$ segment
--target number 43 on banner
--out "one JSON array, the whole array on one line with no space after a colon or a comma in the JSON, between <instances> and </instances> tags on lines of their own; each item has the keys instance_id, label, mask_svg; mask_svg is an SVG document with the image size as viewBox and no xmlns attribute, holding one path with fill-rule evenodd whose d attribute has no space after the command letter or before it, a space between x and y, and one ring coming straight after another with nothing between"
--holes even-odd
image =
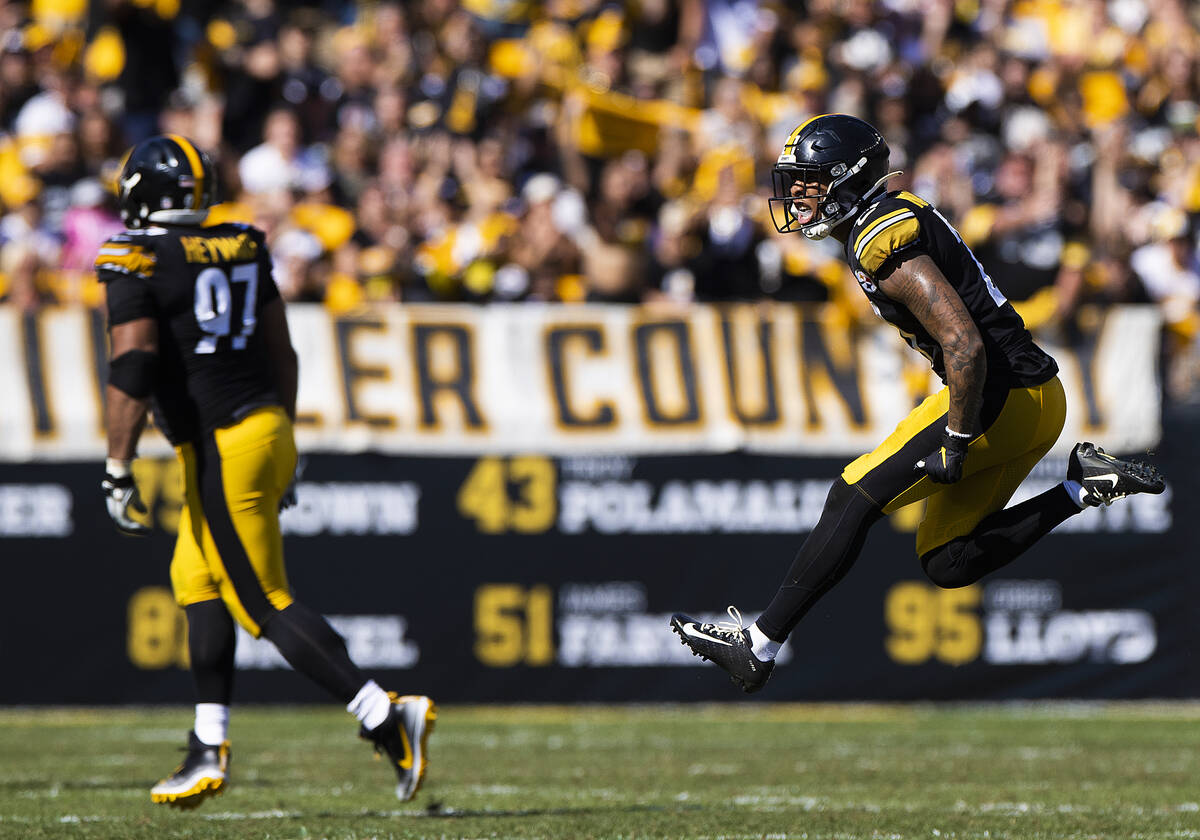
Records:
<instances>
[{"instance_id":1,"label":"number 43 on banner","mask_svg":"<svg viewBox=\"0 0 1200 840\"><path fill-rule=\"evenodd\" d=\"M479 532L496 534L512 531L523 533L542 533L554 525L557 516L555 467L551 459L541 456L519 456L508 458L489 456L477 461L457 495L458 510L464 517L475 519Z\"/></svg>"}]
</instances>

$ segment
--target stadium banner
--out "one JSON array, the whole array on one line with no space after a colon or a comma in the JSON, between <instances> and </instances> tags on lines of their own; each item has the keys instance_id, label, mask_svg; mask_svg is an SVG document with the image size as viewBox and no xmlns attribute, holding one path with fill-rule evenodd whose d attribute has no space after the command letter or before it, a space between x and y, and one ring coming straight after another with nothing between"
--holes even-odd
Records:
<instances>
[{"instance_id":1,"label":"stadium banner","mask_svg":"<svg viewBox=\"0 0 1200 840\"><path fill-rule=\"evenodd\" d=\"M297 437L301 451L461 456L534 452L553 456L748 452L849 458L873 447L925 396L940 386L924 359L905 346L894 329L884 325L856 326L836 306L788 304L674 307L522 305L391 305L335 316L319 305L290 305L287 315L300 362ZM102 414L106 337L103 314L93 309L51 307L29 313L0 305L0 461L100 459L105 454ZM1038 336L1059 363L1070 408L1058 455L1076 438L1101 439L1112 450L1135 451L1154 446L1161 433L1157 366L1162 321L1156 307L1130 307L1090 310L1072 347ZM142 443L145 455L168 455L166 441L152 431Z\"/></svg>"},{"instance_id":2,"label":"stadium banner","mask_svg":"<svg viewBox=\"0 0 1200 840\"><path fill-rule=\"evenodd\" d=\"M330 617L358 662L389 689L429 694L445 702L733 701L743 697L715 668L691 656L667 627L674 610L726 621L725 605L737 605L748 623L764 607L820 512L830 482L846 459L729 454L689 456L486 454L471 458L309 454L297 506L283 516L290 581L298 598ZM859 700L1200 697L1200 661L1195 654L1195 605L1200 599L1195 549L1200 527L1181 501L1200 495L1200 449L1182 427L1167 435L1158 456L1171 484L1162 496L1138 496L1075 516L1019 560L973 587L941 591L923 578L913 547L920 508L906 508L875 527L860 561L800 624L761 700ZM0 465L0 552L5 564L4 646L0 646L0 704L191 702L185 622L169 591L168 568L182 493L174 460L146 458L135 466L156 530L143 540L115 534L101 503L99 463L29 463ZM238 632L236 702L327 702L330 698L286 667L271 645ZM1065 457L1050 455L1019 491L1018 499L1051 487L1065 472Z\"/></svg>"}]
</instances>

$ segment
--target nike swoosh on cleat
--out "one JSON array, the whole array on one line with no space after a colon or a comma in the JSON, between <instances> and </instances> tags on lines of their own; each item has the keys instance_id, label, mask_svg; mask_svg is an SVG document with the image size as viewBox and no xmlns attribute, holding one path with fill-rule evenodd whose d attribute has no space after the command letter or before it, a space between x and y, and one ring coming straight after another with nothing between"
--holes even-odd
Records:
<instances>
[{"instance_id":1,"label":"nike swoosh on cleat","mask_svg":"<svg viewBox=\"0 0 1200 840\"><path fill-rule=\"evenodd\" d=\"M708 642L733 647L732 643L711 637L701 632L693 630L695 625L688 624L684 624L681 629L686 634L695 638L702 639Z\"/></svg>"},{"instance_id":2,"label":"nike swoosh on cleat","mask_svg":"<svg viewBox=\"0 0 1200 840\"><path fill-rule=\"evenodd\" d=\"M1091 476L1089 480L1096 481L1102 481L1106 480L1111 482L1113 489L1117 486L1119 479L1117 475L1111 473L1095 476Z\"/></svg>"}]
</instances>

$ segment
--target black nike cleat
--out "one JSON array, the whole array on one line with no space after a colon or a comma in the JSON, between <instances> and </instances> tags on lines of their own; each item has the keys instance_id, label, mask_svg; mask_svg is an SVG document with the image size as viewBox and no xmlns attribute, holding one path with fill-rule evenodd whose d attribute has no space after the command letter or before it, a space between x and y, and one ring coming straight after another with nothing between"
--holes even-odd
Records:
<instances>
[{"instance_id":1,"label":"black nike cleat","mask_svg":"<svg viewBox=\"0 0 1200 840\"><path fill-rule=\"evenodd\" d=\"M1161 494L1165 488L1164 478L1156 467L1139 462L1115 458L1089 442L1081 442L1074 447L1069 457L1067 479L1079 483L1083 488L1083 502L1090 506L1110 505L1114 500L1138 493Z\"/></svg>"},{"instance_id":2,"label":"black nike cleat","mask_svg":"<svg viewBox=\"0 0 1200 840\"><path fill-rule=\"evenodd\" d=\"M763 687L773 671L774 661L761 661L753 653L749 632L742 629L741 616L733 606L727 609L735 624L701 623L686 615L678 613L672 616L670 623L672 630L679 635L684 645L692 650L693 654L716 664L729 673L732 681L748 693L754 693Z\"/></svg>"},{"instance_id":3,"label":"black nike cleat","mask_svg":"<svg viewBox=\"0 0 1200 840\"><path fill-rule=\"evenodd\" d=\"M398 696L393 692L389 692L392 704L385 722L372 730L360 729L360 737L374 743L377 755L386 755L398 777L396 796L403 802L413 798L422 784L428 764L427 743L437 717L436 705L429 697L412 695Z\"/></svg>"},{"instance_id":4,"label":"black nike cleat","mask_svg":"<svg viewBox=\"0 0 1200 840\"><path fill-rule=\"evenodd\" d=\"M172 775L162 780L151 789L152 802L187 809L194 808L207 799L223 792L226 786L230 753L230 745L228 741L216 746L201 743L194 731L189 734L187 754L183 762Z\"/></svg>"}]
</instances>

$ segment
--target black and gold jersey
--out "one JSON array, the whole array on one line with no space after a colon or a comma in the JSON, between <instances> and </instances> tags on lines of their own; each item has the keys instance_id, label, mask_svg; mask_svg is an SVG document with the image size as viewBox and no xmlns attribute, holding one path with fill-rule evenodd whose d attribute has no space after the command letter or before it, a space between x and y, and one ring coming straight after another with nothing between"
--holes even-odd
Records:
<instances>
[{"instance_id":1,"label":"black and gold jersey","mask_svg":"<svg viewBox=\"0 0 1200 840\"><path fill-rule=\"evenodd\" d=\"M907 191L894 191L873 202L855 219L846 243L846 257L855 277L878 315L898 329L907 343L929 359L935 372L945 381L943 349L906 307L890 298L877 287L878 278L886 277L899 262L918 254L926 254L933 260L962 300L980 332L987 355L987 385L993 387L1031 387L1045 382L1059 371L1056 362L1036 345L1020 316L992 282L982 265L945 218L928 202Z\"/></svg>"},{"instance_id":2,"label":"black and gold jersey","mask_svg":"<svg viewBox=\"0 0 1200 840\"><path fill-rule=\"evenodd\" d=\"M146 316L157 321L160 367L152 397L155 422L173 444L196 440L202 434L235 421L254 408L280 403L272 366L257 325L265 305L280 295L271 275L271 262L261 231L245 224L222 224L209 227L175 226L128 230L105 241L94 263L99 278L106 286L109 327Z\"/></svg>"}]
</instances>

